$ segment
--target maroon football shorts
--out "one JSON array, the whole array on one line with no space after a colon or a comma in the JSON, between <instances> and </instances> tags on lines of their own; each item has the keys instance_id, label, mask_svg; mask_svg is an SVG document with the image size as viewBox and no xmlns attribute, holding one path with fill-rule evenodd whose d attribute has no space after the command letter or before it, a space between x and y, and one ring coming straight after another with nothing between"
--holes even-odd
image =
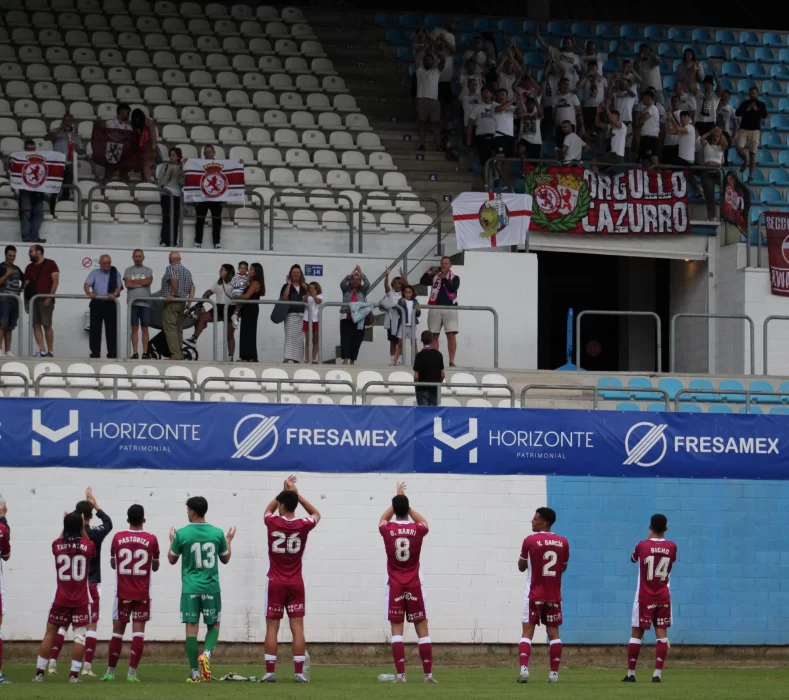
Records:
<instances>
[{"instance_id":1,"label":"maroon football shorts","mask_svg":"<svg viewBox=\"0 0 789 700\"><path fill-rule=\"evenodd\" d=\"M653 623L656 628L670 628L672 621L671 603L645 603L637 602L634 606L634 612L638 611L638 617L637 622L634 616L632 626L645 630L649 630Z\"/></svg>"},{"instance_id":2,"label":"maroon football shorts","mask_svg":"<svg viewBox=\"0 0 789 700\"><path fill-rule=\"evenodd\" d=\"M124 624L131 622L148 622L151 618L151 600L124 600L116 598L113 613L113 620L117 620Z\"/></svg>"},{"instance_id":3,"label":"maroon football shorts","mask_svg":"<svg viewBox=\"0 0 789 700\"><path fill-rule=\"evenodd\" d=\"M538 626L541 624L551 627L558 627L563 623L562 606L561 602L545 602L529 600L527 614L523 622Z\"/></svg>"},{"instance_id":4,"label":"maroon football shorts","mask_svg":"<svg viewBox=\"0 0 789 700\"><path fill-rule=\"evenodd\" d=\"M406 587L400 586L388 586L388 621L395 623L401 623L405 620L410 623L415 623L427 619L424 595L420 585Z\"/></svg>"},{"instance_id":5,"label":"maroon football shorts","mask_svg":"<svg viewBox=\"0 0 789 700\"><path fill-rule=\"evenodd\" d=\"M73 607L58 606L53 604L51 607L48 620L49 624L64 628L68 628L70 625L76 628L86 626L90 619L90 606L88 605Z\"/></svg>"},{"instance_id":6,"label":"maroon football shorts","mask_svg":"<svg viewBox=\"0 0 789 700\"><path fill-rule=\"evenodd\" d=\"M266 618L282 619L286 610L289 618L300 618L305 616L305 591L303 579L298 581L280 581L268 578L267 589Z\"/></svg>"}]
</instances>

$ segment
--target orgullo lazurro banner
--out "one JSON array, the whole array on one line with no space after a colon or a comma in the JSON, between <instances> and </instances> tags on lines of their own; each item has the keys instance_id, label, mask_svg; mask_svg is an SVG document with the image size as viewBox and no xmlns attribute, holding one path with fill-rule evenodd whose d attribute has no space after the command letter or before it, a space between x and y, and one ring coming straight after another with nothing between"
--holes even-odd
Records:
<instances>
[{"instance_id":1,"label":"orgullo lazurro banner","mask_svg":"<svg viewBox=\"0 0 789 700\"><path fill-rule=\"evenodd\" d=\"M690 214L685 172L662 169L648 170L635 168L608 175L573 166L548 167L527 165L525 169L525 191L533 197L533 204L530 231L621 235L634 234L660 235L687 234L690 228Z\"/></svg>"},{"instance_id":2,"label":"orgullo lazurro banner","mask_svg":"<svg viewBox=\"0 0 789 700\"><path fill-rule=\"evenodd\" d=\"M219 160L193 159L189 158L184 165L184 184L183 191L184 201L188 203L215 201L239 204L244 204L244 188L245 184L244 165L240 160L234 159Z\"/></svg>"},{"instance_id":3,"label":"orgullo lazurro banner","mask_svg":"<svg viewBox=\"0 0 789 700\"><path fill-rule=\"evenodd\" d=\"M3 467L79 467L109 469L259 470L340 473L416 473L688 478L789 479L789 433L784 416L614 412L604 411L332 406L174 402L0 398L0 441Z\"/></svg>"},{"instance_id":4,"label":"orgullo lazurro banner","mask_svg":"<svg viewBox=\"0 0 789 700\"><path fill-rule=\"evenodd\" d=\"M13 189L39 192L49 194L58 194L62 188L65 165L65 154L53 151L23 151L12 153L9 157L9 164L10 184Z\"/></svg>"},{"instance_id":5,"label":"orgullo lazurro banner","mask_svg":"<svg viewBox=\"0 0 789 700\"><path fill-rule=\"evenodd\" d=\"M770 270L771 290L772 295L789 296L789 212L776 212L765 212L765 226Z\"/></svg>"}]
</instances>

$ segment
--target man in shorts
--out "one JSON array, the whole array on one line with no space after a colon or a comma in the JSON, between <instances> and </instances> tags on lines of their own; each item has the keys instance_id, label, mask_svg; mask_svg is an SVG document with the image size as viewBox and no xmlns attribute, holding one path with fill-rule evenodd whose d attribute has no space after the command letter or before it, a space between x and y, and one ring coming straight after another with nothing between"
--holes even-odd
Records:
<instances>
[{"instance_id":1,"label":"man in shorts","mask_svg":"<svg viewBox=\"0 0 789 700\"><path fill-rule=\"evenodd\" d=\"M31 313L28 300L37 294L55 294L59 285L59 269L55 261L45 257L43 247L39 244L33 244L29 250L30 263L25 269L23 281L23 285L26 313ZM55 299L51 297L37 299L32 310L32 320L34 337L38 350L35 354L36 357L53 357L54 341L54 332L52 326L52 321Z\"/></svg>"},{"instance_id":2,"label":"man in shorts","mask_svg":"<svg viewBox=\"0 0 789 700\"><path fill-rule=\"evenodd\" d=\"M758 99L758 90L755 86L749 90L749 99L740 104L735 113L740 119L739 129L736 144L736 152L743 162L740 168L740 174L744 173L746 169L749 169L748 177L752 174L756 165L756 155L760 142L761 121L768 119L766 104ZM746 147L749 151L746 158Z\"/></svg>"},{"instance_id":3,"label":"man in shorts","mask_svg":"<svg viewBox=\"0 0 789 700\"><path fill-rule=\"evenodd\" d=\"M440 333L443 328L447 338L449 361L449 366L454 368L457 345L457 335L459 330L457 310L451 307L457 306L457 293L460 283L460 277L453 273L451 260L447 255L441 258L440 269L430 267L421 278L420 283L430 288L428 323L428 328L433 334L434 347L438 351Z\"/></svg>"},{"instance_id":4,"label":"man in shorts","mask_svg":"<svg viewBox=\"0 0 789 700\"><path fill-rule=\"evenodd\" d=\"M225 534L218 528L206 523L205 516L209 507L205 497L193 496L186 501L189 524L177 531L171 527L168 560L174 566L182 556L182 589L180 605L181 619L186 628L186 653L191 673L188 683L211 682L210 659L218 641L221 613L221 594L218 569L219 562L227 564L231 557L231 542L237 530L233 527ZM203 654L198 655L197 636L201 614L207 629Z\"/></svg>"},{"instance_id":5,"label":"man in shorts","mask_svg":"<svg viewBox=\"0 0 789 700\"><path fill-rule=\"evenodd\" d=\"M23 271L15 263L17 252L16 247L8 244L5 248L5 257L4 262L0 264L0 357L5 356L12 357L12 336L18 322L20 306L19 299L22 288Z\"/></svg>"},{"instance_id":6,"label":"man in shorts","mask_svg":"<svg viewBox=\"0 0 789 700\"><path fill-rule=\"evenodd\" d=\"M422 50L416 55L414 64L417 86L417 114L420 143L418 150L424 152L427 123L429 123L434 135L437 150L442 150L441 143L441 108L439 98L439 83L442 71L445 65L445 58L441 52L441 48L433 41L429 41Z\"/></svg>"},{"instance_id":7,"label":"man in shorts","mask_svg":"<svg viewBox=\"0 0 789 700\"><path fill-rule=\"evenodd\" d=\"M138 329L141 329L142 341L142 359L151 359L148 353L149 335L149 329L151 317L151 309L147 302L132 305L132 301L139 298L152 296L151 287L153 280L153 273L151 269L143 264L145 259L144 251L138 248L133 251L133 266L126 268L123 275L123 281L126 287L128 295L129 312L131 317L132 333L132 343L133 353L131 359L138 359Z\"/></svg>"}]
</instances>

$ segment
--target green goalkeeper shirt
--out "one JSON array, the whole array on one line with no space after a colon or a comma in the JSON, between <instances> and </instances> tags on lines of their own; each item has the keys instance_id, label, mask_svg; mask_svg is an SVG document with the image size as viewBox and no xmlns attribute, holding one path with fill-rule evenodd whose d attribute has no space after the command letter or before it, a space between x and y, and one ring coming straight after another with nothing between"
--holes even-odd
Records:
<instances>
[{"instance_id":1,"label":"green goalkeeper shirt","mask_svg":"<svg viewBox=\"0 0 789 700\"><path fill-rule=\"evenodd\" d=\"M220 592L219 573L219 557L226 555L228 550L225 536L222 530L207 523L191 523L177 531L171 547L172 553L181 557L182 567L182 593L187 594L200 594L211 593L215 594Z\"/></svg>"}]
</instances>

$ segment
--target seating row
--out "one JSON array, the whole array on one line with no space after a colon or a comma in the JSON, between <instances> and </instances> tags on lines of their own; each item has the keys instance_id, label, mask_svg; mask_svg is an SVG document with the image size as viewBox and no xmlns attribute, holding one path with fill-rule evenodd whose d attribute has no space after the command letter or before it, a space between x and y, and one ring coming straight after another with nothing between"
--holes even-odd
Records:
<instances>
[{"instance_id":1,"label":"seating row","mask_svg":"<svg viewBox=\"0 0 789 700\"><path fill-rule=\"evenodd\" d=\"M679 392L687 392L680 395L679 399L684 402L723 403L745 403L747 399L747 392L753 392L750 398L752 402L764 404L789 404L789 382L773 382L766 380L755 380L750 382L747 387L740 381L732 379L721 380L716 387L709 379L696 378L684 383L676 378L662 378L655 384L647 377L634 377L629 379L626 385L617 377L602 377L598 381L599 396L605 400L657 401L661 397L659 392L648 390L657 388L666 392L673 402Z\"/></svg>"}]
</instances>

